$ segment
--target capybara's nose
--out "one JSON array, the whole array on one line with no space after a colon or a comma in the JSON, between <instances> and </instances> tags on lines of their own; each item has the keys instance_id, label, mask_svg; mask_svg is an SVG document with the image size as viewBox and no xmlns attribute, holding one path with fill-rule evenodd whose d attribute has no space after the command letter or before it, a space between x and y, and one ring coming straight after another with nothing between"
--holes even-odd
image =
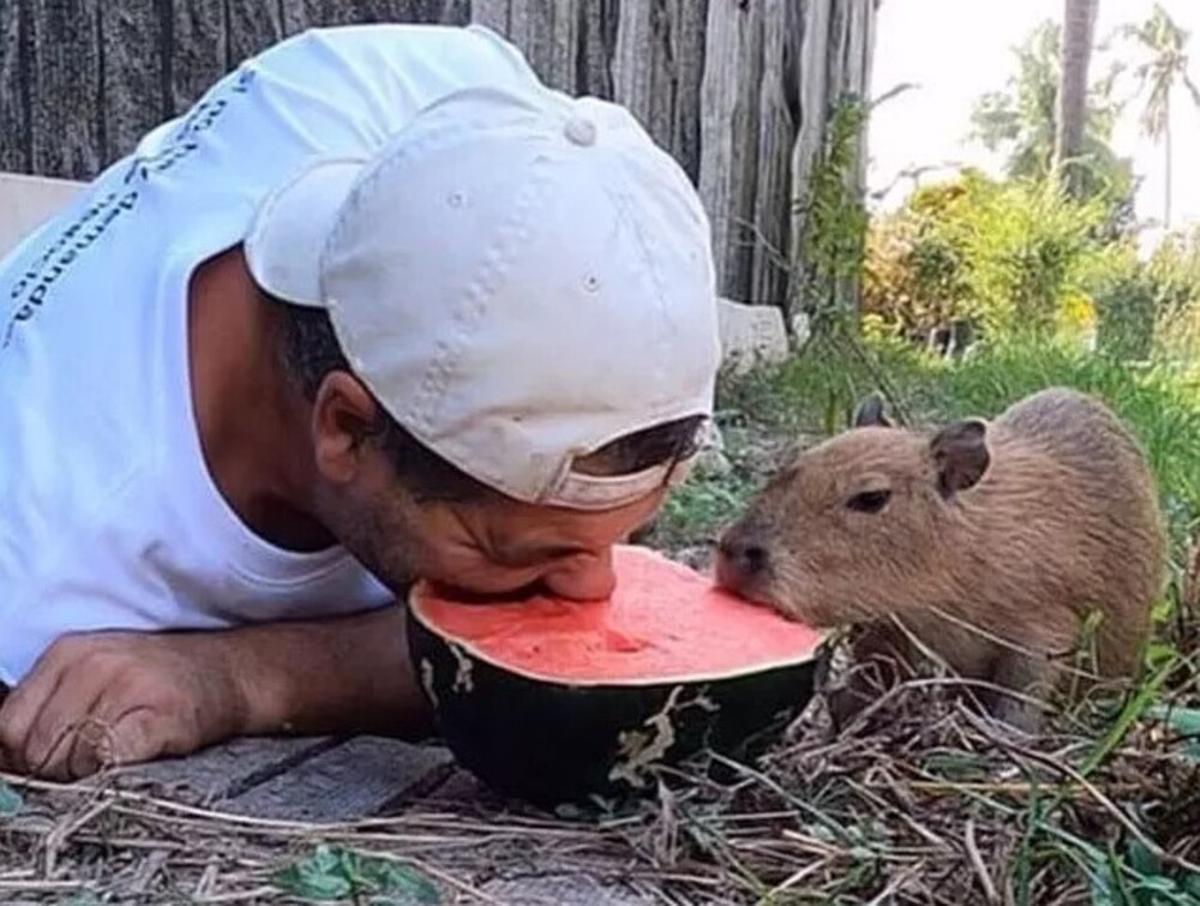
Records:
<instances>
[{"instance_id":1,"label":"capybara's nose","mask_svg":"<svg viewBox=\"0 0 1200 906\"><path fill-rule=\"evenodd\" d=\"M720 584L733 590L738 590L744 583L765 571L768 563L768 554L765 547L753 540L730 534L723 538L718 544L717 571L717 579Z\"/></svg>"}]
</instances>

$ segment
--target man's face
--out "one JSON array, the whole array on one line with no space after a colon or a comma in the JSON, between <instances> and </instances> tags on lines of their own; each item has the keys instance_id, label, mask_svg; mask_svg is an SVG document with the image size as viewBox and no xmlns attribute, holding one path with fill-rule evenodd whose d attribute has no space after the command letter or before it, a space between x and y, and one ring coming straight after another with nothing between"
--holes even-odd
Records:
<instances>
[{"instance_id":1,"label":"man's face","mask_svg":"<svg viewBox=\"0 0 1200 906\"><path fill-rule=\"evenodd\" d=\"M379 579L399 594L412 580L426 579L474 594L500 595L535 586L562 597L587 600L608 597L616 581L611 566L611 547L647 523L662 504L665 488L623 507L597 513L531 505L490 493L473 502L417 501L401 483L387 454L374 443L360 441L350 426L371 424L377 413L376 405L361 384L346 372L333 372L323 381L310 415L317 483L312 504L321 523Z\"/></svg>"},{"instance_id":2,"label":"man's face","mask_svg":"<svg viewBox=\"0 0 1200 906\"><path fill-rule=\"evenodd\" d=\"M607 598L616 583L611 564L611 547L650 520L661 504L665 492L656 492L632 504L598 513L532 505L492 495L478 502L416 501L400 486L383 452L372 450L363 453L363 468L358 480L323 507L325 521L345 545L378 578L397 592L419 577L474 594L499 595L535 586L560 597L583 600Z\"/></svg>"}]
</instances>

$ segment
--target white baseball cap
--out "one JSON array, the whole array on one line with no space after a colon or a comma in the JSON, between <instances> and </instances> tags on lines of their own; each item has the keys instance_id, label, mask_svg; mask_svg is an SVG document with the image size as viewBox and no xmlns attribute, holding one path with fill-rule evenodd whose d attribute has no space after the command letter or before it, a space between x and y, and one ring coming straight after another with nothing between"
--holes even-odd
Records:
<instances>
[{"instance_id":1,"label":"white baseball cap","mask_svg":"<svg viewBox=\"0 0 1200 906\"><path fill-rule=\"evenodd\" d=\"M622 506L682 477L688 463L664 463L631 475L596 477L573 468L575 461L621 437L680 418L711 415L720 352L709 222L683 169L619 105L545 90L519 95L479 88L455 93L426 108L371 159L316 159L264 201L244 242L250 271L263 290L289 303L327 309L343 352L355 373L392 417L424 445L469 475L517 500L582 509Z\"/></svg>"}]
</instances>

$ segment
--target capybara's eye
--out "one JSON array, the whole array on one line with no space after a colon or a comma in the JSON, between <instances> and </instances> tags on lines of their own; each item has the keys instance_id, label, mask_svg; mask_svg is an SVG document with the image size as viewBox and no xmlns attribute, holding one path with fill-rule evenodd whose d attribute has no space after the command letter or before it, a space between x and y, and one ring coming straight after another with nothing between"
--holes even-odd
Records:
<instances>
[{"instance_id":1,"label":"capybara's eye","mask_svg":"<svg viewBox=\"0 0 1200 906\"><path fill-rule=\"evenodd\" d=\"M854 495L847 501L847 507L852 510L864 513L879 513L887 504L891 495L891 491L886 489L861 492Z\"/></svg>"}]
</instances>

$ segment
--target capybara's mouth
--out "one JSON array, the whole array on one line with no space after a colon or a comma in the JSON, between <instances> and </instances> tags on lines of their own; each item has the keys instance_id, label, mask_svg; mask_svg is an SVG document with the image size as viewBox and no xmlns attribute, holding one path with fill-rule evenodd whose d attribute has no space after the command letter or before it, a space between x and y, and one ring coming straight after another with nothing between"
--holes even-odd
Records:
<instances>
[{"instance_id":1,"label":"capybara's mouth","mask_svg":"<svg viewBox=\"0 0 1200 906\"><path fill-rule=\"evenodd\" d=\"M770 576L764 572L749 575L728 557L719 553L716 560L715 569L716 582L722 588L754 604L779 610L783 608L772 591L772 582Z\"/></svg>"},{"instance_id":2,"label":"capybara's mouth","mask_svg":"<svg viewBox=\"0 0 1200 906\"><path fill-rule=\"evenodd\" d=\"M791 619L805 621L806 611L798 606L792 589L778 579L769 567L748 573L725 557L718 555L715 566L715 578L719 586L752 604L771 609Z\"/></svg>"}]
</instances>

